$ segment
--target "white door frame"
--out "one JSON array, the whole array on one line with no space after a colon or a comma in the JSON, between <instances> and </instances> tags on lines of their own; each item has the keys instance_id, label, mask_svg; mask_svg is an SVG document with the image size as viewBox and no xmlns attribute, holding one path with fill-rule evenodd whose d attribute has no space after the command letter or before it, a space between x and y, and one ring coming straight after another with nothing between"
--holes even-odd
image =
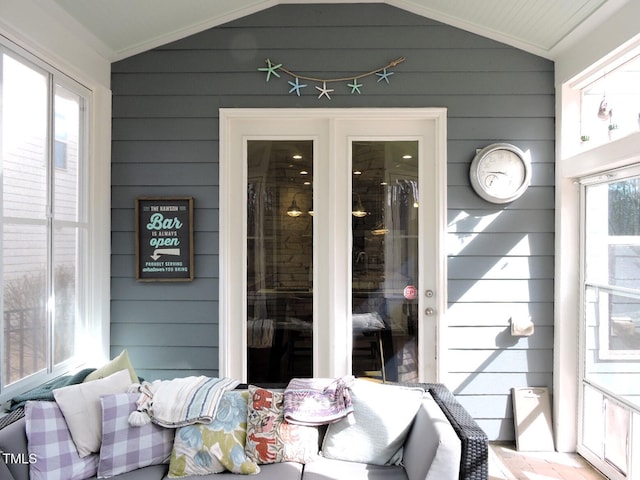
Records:
<instances>
[{"instance_id":1,"label":"white door frame","mask_svg":"<svg viewBox=\"0 0 640 480\"><path fill-rule=\"evenodd\" d=\"M350 201L351 156L343 146L345 140L372 136L370 129L383 127L388 138L420 139L420 185L432 185L421 189L421 205L433 204L433 208L420 208L421 229L429 228L430 232L420 231L420 269L422 278L419 282L419 345L435 345L435 351L428 355L419 348L420 381L443 381L445 347L443 321L447 303L447 285L445 241L447 228L446 213L446 108L355 108L351 109L220 109L220 163L219 338L219 375L247 381L246 348L246 224L245 220L247 169L245 164L247 131L252 139L314 139L314 159L323 159L331 163L330 175L314 175L314 205L321 201L328 205L324 215L316 209L314 224L314 285L321 286L332 278L344 278L343 282L334 283L329 290L314 296L314 314L322 310L329 315L329 328L322 333L314 321L314 377L335 377L351 373L350 284L345 280L351 276L336 273L351 268L351 230ZM424 313L430 307L435 313L429 317ZM427 298L426 290L433 290L436 294ZM434 252L433 258L426 258L427 251ZM332 230L332 235L320 234Z\"/></svg>"}]
</instances>

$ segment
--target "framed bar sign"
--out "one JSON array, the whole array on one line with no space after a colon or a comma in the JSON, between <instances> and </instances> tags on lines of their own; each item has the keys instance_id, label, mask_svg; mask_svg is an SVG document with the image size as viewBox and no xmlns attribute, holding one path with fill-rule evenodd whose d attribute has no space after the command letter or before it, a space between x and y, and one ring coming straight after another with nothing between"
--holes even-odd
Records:
<instances>
[{"instance_id":1,"label":"framed bar sign","mask_svg":"<svg viewBox=\"0 0 640 480\"><path fill-rule=\"evenodd\" d=\"M136 252L136 278L140 281L192 281L194 276L193 271L193 197L137 197L135 206L136 226L135 244Z\"/></svg>"}]
</instances>

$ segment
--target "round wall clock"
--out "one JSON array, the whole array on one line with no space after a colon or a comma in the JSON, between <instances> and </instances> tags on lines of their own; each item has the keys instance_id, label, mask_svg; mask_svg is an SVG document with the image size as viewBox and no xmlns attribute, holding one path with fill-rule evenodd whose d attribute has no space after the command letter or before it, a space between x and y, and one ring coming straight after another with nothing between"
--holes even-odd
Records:
<instances>
[{"instance_id":1,"label":"round wall clock","mask_svg":"<svg viewBox=\"0 0 640 480\"><path fill-rule=\"evenodd\" d=\"M506 143L494 143L482 149L477 152L470 166L470 177L471 185L479 196L492 203L501 204L510 202L520 197L529 186L531 174L531 168L528 156L516 146Z\"/></svg>"}]
</instances>

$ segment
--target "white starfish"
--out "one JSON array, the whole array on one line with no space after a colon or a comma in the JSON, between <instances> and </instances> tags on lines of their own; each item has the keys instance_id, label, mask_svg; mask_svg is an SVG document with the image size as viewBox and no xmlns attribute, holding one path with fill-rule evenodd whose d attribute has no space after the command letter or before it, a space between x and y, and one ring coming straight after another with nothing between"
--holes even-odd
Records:
<instances>
[{"instance_id":1,"label":"white starfish","mask_svg":"<svg viewBox=\"0 0 640 480\"><path fill-rule=\"evenodd\" d=\"M329 94L329 93L334 91L334 89L327 89L326 82L323 82L323 86L322 87L316 86L315 88L321 92L318 98L322 98L320 97L325 96L330 100L331 98Z\"/></svg>"}]
</instances>

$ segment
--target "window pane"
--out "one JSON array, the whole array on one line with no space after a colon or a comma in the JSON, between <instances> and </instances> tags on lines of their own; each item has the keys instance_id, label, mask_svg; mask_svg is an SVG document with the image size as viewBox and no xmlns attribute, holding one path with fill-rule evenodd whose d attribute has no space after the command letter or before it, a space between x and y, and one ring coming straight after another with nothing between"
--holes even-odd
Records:
<instances>
[{"instance_id":1,"label":"window pane","mask_svg":"<svg viewBox=\"0 0 640 480\"><path fill-rule=\"evenodd\" d=\"M640 56L607 73L582 90L581 113L581 137L589 136L589 144L595 145L604 143L630 133L638 131L640 119L637 106L640 100Z\"/></svg>"},{"instance_id":2,"label":"window pane","mask_svg":"<svg viewBox=\"0 0 640 480\"><path fill-rule=\"evenodd\" d=\"M54 335L54 363L58 364L72 357L75 352L75 344L77 289L76 279L78 278L77 266L78 250L78 240L77 229L73 228L55 229L54 238L54 276L53 281L55 300Z\"/></svg>"},{"instance_id":3,"label":"window pane","mask_svg":"<svg viewBox=\"0 0 640 480\"><path fill-rule=\"evenodd\" d=\"M640 265L636 260L640 255L640 179L634 178L587 187L586 253L585 259L587 279L587 283L595 283L640 290Z\"/></svg>"},{"instance_id":4,"label":"window pane","mask_svg":"<svg viewBox=\"0 0 640 480\"><path fill-rule=\"evenodd\" d=\"M312 375L313 279L313 195L313 141L270 141L249 141L247 147L248 176L247 205L247 322L248 382L287 383L292 377L307 377Z\"/></svg>"},{"instance_id":5,"label":"window pane","mask_svg":"<svg viewBox=\"0 0 640 480\"><path fill-rule=\"evenodd\" d=\"M353 259L352 296L353 350L352 355L353 373L358 376L376 377L386 381L418 381L417 339L418 225L418 141L359 141L352 144L353 178L352 182L353 202L352 217Z\"/></svg>"},{"instance_id":6,"label":"window pane","mask_svg":"<svg viewBox=\"0 0 640 480\"><path fill-rule=\"evenodd\" d=\"M54 136L55 140L53 180L54 202L54 225L61 221L73 222L81 220L79 211L81 178L80 165L80 120L82 97L56 84L55 94ZM55 297L55 308L53 334L53 356L54 364L58 364L72 357L75 353L78 303L81 297L78 293L81 262L77 262L80 254L84 250L79 242L83 237L79 228L61 228L57 225L53 232L53 289Z\"/></svg>"},{"instance_id":7,"label":"window pane","mask_svg":"<svg viewBox=\"0 0 640 480\"><path fill-rule=\"evenodd\" d=\"M3 333L4 337L2 383L6 385L46 368L46 300L47 296L46 263L46 226L12 225L4 224L3 229L3 269L4 273L3 296Z\"/></svg>"},{"instance_id":8,"label":"window pane","mask_svg":"<svg viewBox=\"0 0 640 480\"><path fill-rule=\"evenodd\" d=\"M56 84L55 93L55 106L54 135L55 139L54 156L54 215L57 220L79 221L78 215L80 177L79 166L80 144L80 112L81 98L76 94Z\"/></svg>"},{"instance_id":9,"label":"window pane","mask_svg":"<svg viewBox=\"0 0 640 480\"><path fill-rule=\"evenodd\" d=\"M585 298L585 328L586 338L585 361L585 377L593 383L640 406L640 382L640 329L640 230L637 220L640 215L640 183L638 178L629 178L586 186L585 253L586 277Z\"/></svg>"},{"instance_id":10,"label":"window pane","mask_svg":"<svg viewBox=\"0 0 640 480\"><path fill-rule=\"evenodd\" d=\"M7 55L3 55L2 76L2 142L3 200L3 217L13 217L45 219L47 205L47 86L47 77L19 62Z\"/></svg>"},{"instance_id":11,"label":"window pane","mask_svg":"<svg viewBox=\"0 0 640 480\"><path fill-rule=\"evenodd\" d=\"M3 201L2 205L3 219L2 255L3 259L3 354L2 384L7 385L46 368L46 357L47 240L46 217L48 189L47 142L47 76L3 53L2 58L2 111L1 126Z\"/></svg>"}]
</instances>

